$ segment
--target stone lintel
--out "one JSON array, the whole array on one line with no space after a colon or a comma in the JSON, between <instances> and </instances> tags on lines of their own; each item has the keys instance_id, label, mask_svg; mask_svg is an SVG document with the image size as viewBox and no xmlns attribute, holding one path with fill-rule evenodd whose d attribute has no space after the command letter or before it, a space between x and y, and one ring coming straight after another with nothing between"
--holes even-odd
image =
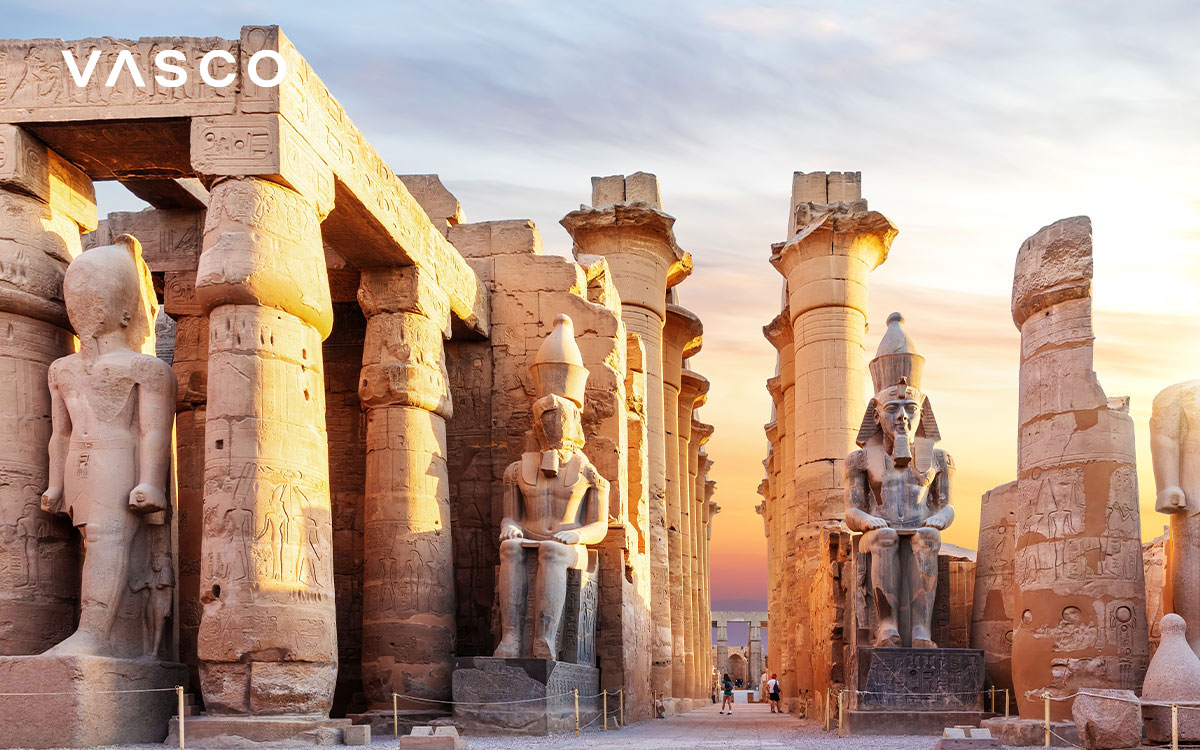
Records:
<instances>
[{"instance_id":1,"label":"stone lintel","mask_svg":"<svg viewBox=\"0 0 1200 750\"><path fill-rule=\"evenodd\" d=\"M145 179L129 178L120 181L129 191L155 208L166 209L204 210L208 207L209 192L200 180L194 177L183 177L179 178L149 178Z\"/></svg>"},{"instance_id":2,"label":"stone lintel","mask_svg":"<svg viewBox=\"0 0 1200 750\"><path fill-rule=\"evenodd\" d=\"M149 208L139 212L113 212L101 221L95 232L83 236L83 247L88 248L112 244L113 240L123 234L131 234L141 242L143 258L152 272L190 272L193 278L202 248L204 212L197 210Z\"/></svg>"},{"instance_id":3,"label":"stone lintel","mask_svg":"<svg viewBox=\"0 0 1200 750\"><path fill-rule=\"evenodd\" d=\"M93 184L87 176L23 128L0 124L0 187L29 195L47 204L76 223L83 232L96 230L98 220Z\"/></svg>"}]
</instances>

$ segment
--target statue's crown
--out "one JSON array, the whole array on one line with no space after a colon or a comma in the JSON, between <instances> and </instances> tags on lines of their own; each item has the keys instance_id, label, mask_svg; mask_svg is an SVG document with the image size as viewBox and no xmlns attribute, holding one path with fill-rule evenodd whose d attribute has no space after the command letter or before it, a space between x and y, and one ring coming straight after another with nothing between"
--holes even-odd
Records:
<instances>
[{"instance_id":1,"label":"statue's crown","mask_svg":"<svg viewBox=\"0 0 1200 750\"><path fill-rule=\"evenodd\" d=\"M917 352L913 342L903 328L904 319L900 312L894 312L887 318L887 329L881 340L874 359L870 360L869 367L876 394L899 384L920 391L925 358Z\"/></svg>"},{"instance_id":2,"label":"statue's crown","mask_svg":"<svg viewBox=\"0 0 1200 750\"><path fill-rule=\"evenodd\" d=\"M582 357L574 336L573 321L568 315L560 314L555 318L553 330L540 346L530 370L533 377L537 399L553 394L568 399L583 408L586 382L589 374L583 363Z\"/></svg>"}]
</instances>

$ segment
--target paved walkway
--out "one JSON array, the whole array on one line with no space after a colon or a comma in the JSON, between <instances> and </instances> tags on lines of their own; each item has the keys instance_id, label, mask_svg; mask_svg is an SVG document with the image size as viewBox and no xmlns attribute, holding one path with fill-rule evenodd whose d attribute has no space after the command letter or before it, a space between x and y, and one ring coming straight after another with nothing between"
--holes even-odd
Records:
<instances>
[{"instance_id":1,"label":"paved walkway","mask_svg":"<svg viewBox=\"0 0 1200 750\"><path fill-rule=\"evenodd\" d=\"M812 721L803 721L786 714L771 714L768 706L759 704L738 704L732 715L719 714L716 704L668 719L643 721L617 731L587 731L578 740L573 735L539 738L468 738L469 750L515 750L519 748L536 748L540 750L684 750L692 747L707 750L729 750L736 748L773 750L932 750L936 737L865 736L839 739L836 732L825 732L822 724Z\"/></svg>"}]
</instances>

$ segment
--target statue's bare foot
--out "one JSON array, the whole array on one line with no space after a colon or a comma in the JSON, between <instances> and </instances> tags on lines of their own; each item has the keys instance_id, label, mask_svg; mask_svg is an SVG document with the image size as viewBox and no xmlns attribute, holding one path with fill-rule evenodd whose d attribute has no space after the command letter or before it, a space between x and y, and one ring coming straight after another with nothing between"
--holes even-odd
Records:
<instances>
[{"instance_id":1,"label":"statue's bare foot","mask_svg":"<svg viewBox=\"0 0 1200 750\"><path fill-rule=\"evenodd\" d=\"M902 640L897 630L889 628L881 631L879 637L875 643L875 647L880 648L897 648L902 647Z\"/></svg>"},{"instance_id":2,"label":"statue's bare foot","mask_svg":"<svg viewBox=\"0 0 1200 750\"><path fill-rule=\"evenodd\" d=\"M48 655L62 656L67 655L81 655L102 656L107 655L102 643L96 638L90 634L82 631L77 632L44 653Z\"/></svg>"},{"instance_id":3,"label":"statue's bare foot","mask_svg":"<svg viewBox=\"0 0 1200 750\"><path fill-rule=\"evenodd\" d=\"M553 648L546 640L539 638L535 638L531 649L533 658L550 659L556 659L556 655Z\"/></svg>"},{"instance_id":4,"label":"statue's bare foot","mask_svg":"<svg viewBox=\"0 0 1200 750\"><path fill-rule=\"evenodd\" d=\"M918 638L914 637L912 644L912 648L925 648L932 649L937 648L936 643L929 639L925 638Z\"/></svg>"},{"instance_id":5,"label":"statue's bare foot","mask_svg":"<svg viewBox=\"0 0 1200 750\"><path fill-rule=\"evenodd\" d=\"M494 652L493 656L499 658L519 658L519 643L517 639L505 636Z\"/></svg>"}]
</instances>

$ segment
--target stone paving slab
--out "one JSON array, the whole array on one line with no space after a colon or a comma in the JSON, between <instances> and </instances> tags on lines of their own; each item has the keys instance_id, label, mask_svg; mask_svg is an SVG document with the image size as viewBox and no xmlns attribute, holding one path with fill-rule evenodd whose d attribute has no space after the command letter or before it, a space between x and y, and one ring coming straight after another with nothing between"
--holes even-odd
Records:
<instances>
[{"instance_id":1,"label":"stone paving slab","mask_svg":"<svg viewBox=\"0 0 1200 750\"><path fill-rule=\"evenodd\" d=\"M754 750L933 750L938 738L933 736L866 736L838 738L835 732L825 732L822 723L797 719L789 715L771 714L768 706L739 704L731 716L719 714L717 706L713 705L664 720L648 720L619 730L601 731L599 726L589 727L578 740L571 734L546 737L466 737L469 750L649 750L685 748L700 748L704 750L728 750L744 748ZM373 735L371 748L397 748L398 741L389 735ZM170 750L170 746L162 744L122 745L119 750ZM295 750L312 746L296 746ZM95 750L118 750L101 748Z\"/></svg>"}]
</instances>

